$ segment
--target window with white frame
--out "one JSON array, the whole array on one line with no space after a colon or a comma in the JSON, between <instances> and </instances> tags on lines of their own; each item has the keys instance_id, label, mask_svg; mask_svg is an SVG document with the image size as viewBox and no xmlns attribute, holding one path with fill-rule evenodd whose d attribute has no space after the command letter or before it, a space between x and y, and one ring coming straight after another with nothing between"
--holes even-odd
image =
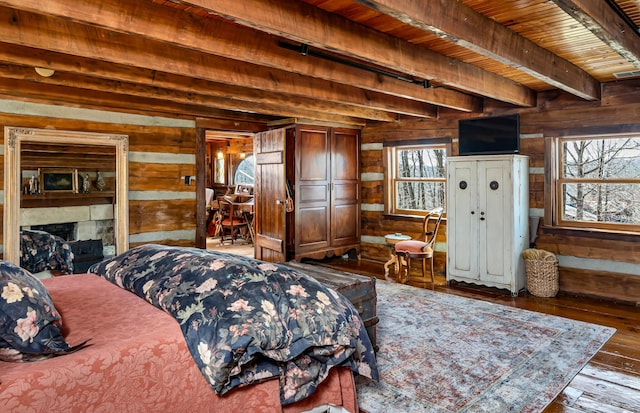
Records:
<instances>
[{"instance_id":1,"label":"window with white frame","mask_svg":"<svg viewBox=\"0 0 640 413\"><path fill-rule=\"evenodd\" d=\"M411 143L398 144L385 146L385 151L387 163L386 192L385 208L387 213L402 215L422 215L435 208L445 206L446 169L445 171L447 151L449 144L444 142L440 139L438 143L430 139L428 144L423 141Z\"/></svg>"},{"instance_id":2,"label":"window with white frame","mask_svg":"<svg viewBox=\"0 0 640 413\"><path fill-rule=\"evenodd\" d=\"M593 229L640 232L640 133L627 135L606 135L556 138L554 147L556 171L555 188L554 223L559 226Z\"/></svg>"}]
</instances>

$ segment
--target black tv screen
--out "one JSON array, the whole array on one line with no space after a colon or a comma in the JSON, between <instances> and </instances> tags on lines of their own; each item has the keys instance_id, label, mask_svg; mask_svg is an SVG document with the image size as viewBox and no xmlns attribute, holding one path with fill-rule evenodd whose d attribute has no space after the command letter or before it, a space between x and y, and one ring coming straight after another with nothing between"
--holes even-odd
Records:
<instances>
[{"instance_id":1,"label":"black tv screen","mask_svg":"<svg viewBox=\"0 0 640 413\"><path fill-rule=\"evenodd\" d=\"M497 154L515 154L519 153L519 114L505 116L468 119L459 120L458 141L458 151L459 155Z\"/></svg>"}]
</instances>

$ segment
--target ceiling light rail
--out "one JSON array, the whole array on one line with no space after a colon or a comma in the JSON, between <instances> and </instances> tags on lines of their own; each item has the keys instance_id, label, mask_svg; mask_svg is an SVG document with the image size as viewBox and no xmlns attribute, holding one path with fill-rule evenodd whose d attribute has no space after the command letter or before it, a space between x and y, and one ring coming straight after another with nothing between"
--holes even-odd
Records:
<instances>
[{"instance_id":1,"label":"ceiling light rail","mask_svg":"<svg viewBox=\"0 0 640 413\"><path fill-rule=\"evenodd\" d=\"M296 45L282 41L278 42L279 47L296 52L303 56L311 56L320 58L352 67L357 68L393 78L399 80L418 85L420 85L425 88L431 87L429 80L424 80L416 79L400 75L386 70L345 59L319 51L310 49L309 45L305 44Z\"/></svg>"}]
</instances>

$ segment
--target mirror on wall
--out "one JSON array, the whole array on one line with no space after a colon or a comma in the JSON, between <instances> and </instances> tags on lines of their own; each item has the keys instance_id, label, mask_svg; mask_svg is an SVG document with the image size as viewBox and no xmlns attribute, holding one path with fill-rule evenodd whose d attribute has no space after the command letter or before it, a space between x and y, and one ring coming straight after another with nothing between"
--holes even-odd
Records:
<instances>
[{"instance_id":1,"label":"mirror on wall","mask_svg":"<svg viewBox=\"0 0 640 413\"><path fill-rule=\"evenodd\" d=\"M5 127L4 243L4 260L20 264L20 228L56 231L71 231L62 239L93 239L98 238L106 244L106 250L113 249L113 253L120 253L128 250L128 162L127 157L128 139L126 135L103 134L84 132Z\"/></svg>"}]
</instances>

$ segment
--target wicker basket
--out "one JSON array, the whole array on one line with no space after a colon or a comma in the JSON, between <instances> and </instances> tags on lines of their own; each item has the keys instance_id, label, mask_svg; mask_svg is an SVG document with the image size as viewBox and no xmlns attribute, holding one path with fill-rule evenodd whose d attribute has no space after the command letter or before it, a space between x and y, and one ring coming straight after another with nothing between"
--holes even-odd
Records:
<instances>
[{"instance_id":1,"label":"wicker basket","mask_svg":"<svg viewBox=\"0 0 640 413\"><path fill-rule=\"evenodd\" d=\"M556 256L552 253L544 250L536 249L528 249L522 252L525 263L526 281L527 290L533 295L540 297L554 297L557 293L559 289L558 262Z\"/></svg>"}]
</instances>

